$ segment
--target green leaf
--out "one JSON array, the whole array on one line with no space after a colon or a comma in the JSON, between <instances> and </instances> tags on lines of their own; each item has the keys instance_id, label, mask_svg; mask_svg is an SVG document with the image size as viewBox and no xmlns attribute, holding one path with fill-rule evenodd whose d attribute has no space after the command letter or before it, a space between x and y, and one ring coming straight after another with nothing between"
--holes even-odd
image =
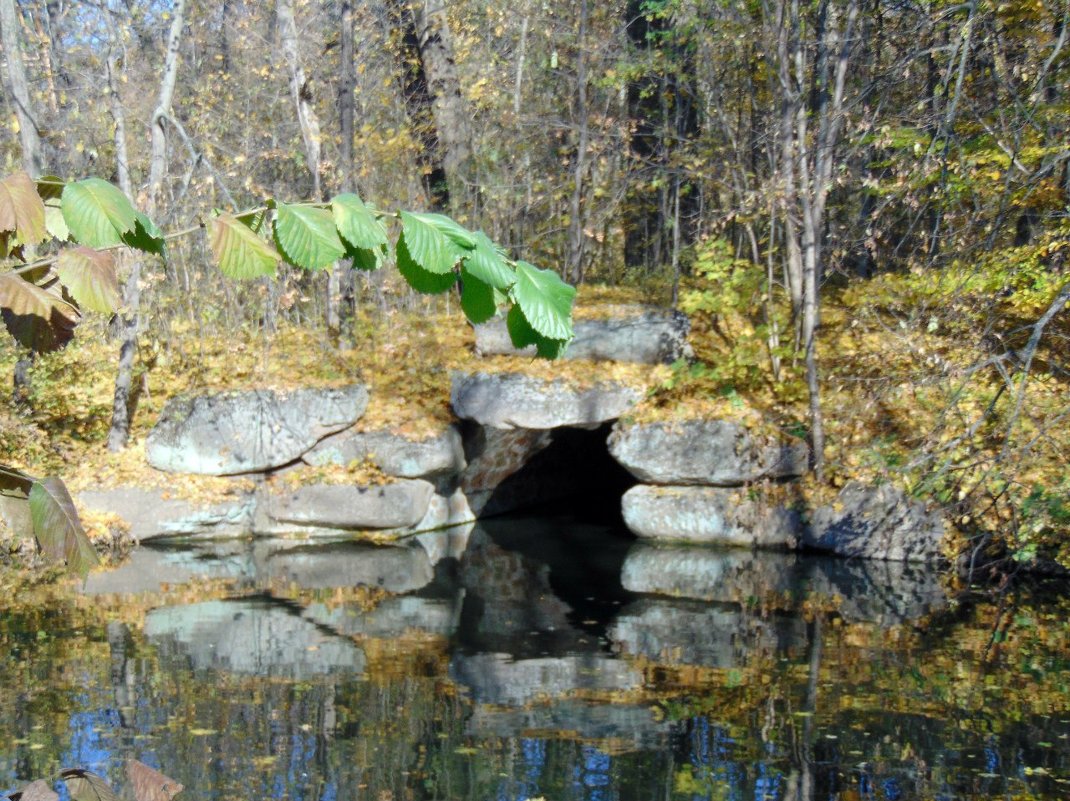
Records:
<instances>
[{"instance_id":1,"label":"green leaf","mask_svg":"<svg viewBox=\"0 0 1070 801\"><path fill-rule=\"evenodd\" d=\"M427 294L437 294L449 290L457 280L457 274L451 270L445 273L437 273L426 270L414 260L408 249L404 234L398 241L396 252L397 267L399 272L416 291Z\"/></svg>"},{"instance_id":2,"label":"green leaf","mask_svg":"<svg viewBox=\"0 0 1070 801\"><path fill-rule=\"evenodd\" d=\"M57 258L56 267L60 280L81 307L105 314L113 313L119 307L119 286L113 256L109 253L81 246L63 250Z\"/></svg>"},{"instance_id":3,"label":"green leaf","mask_svg":"<svg viewBox=\"0 0 1070 801\"><path fill-rule=\"evenodd\" d=\"M399 248L403 240L411 261L427 272L442 275L451 272L456 262L456 256L450 245L450 240L439 230L420 216L402 211L400 215L402 226L402 234L399 240Z\"/></svg>"},{"instance_id":4,"label":"green leaf","mask_svg":"<svg viewBox=\"0 0 1070 801\"><path fill-rule=\"evenodd\" d=\"M210 246L221 271L226 277L236 279L248 279L264 276L275 276L279 256L271 245L255 233L239 219L229 214L222 214L211 221Z\"/></svg>"},{"instance_id":5,"label":"green leaf","mask_svg":"<svg viewBox=\"0 0 1070 801\"><path fill-rule=\"evenodd\" d=\"M481 281L462 267L461 276L462 285L461 300L461 306L467 318L474 324L480 324L494 317L497 312L493 288L487 284Z\"/></svg>"},{"instance_id":6,"label":"green leaf","mask_svg":"<svg viewBox=\"0 0 1070 801\"><path fill-rule=\"evenodd\" d=\"M67 226L77 242L96 248L105 248L122 244L122 235L134 232L138 215L129 200L118 188L99 178L89 178L84 180L68 184L63 190L61 208Z\"/></svg>"},{"instance_id":7,"label":"green leaf","mask_svg":"<svg viewBox=\"0 0 1070 801\"><path fill-rule=\"evenodd\" d=\"M521 350L533 345L536 347L536 352L539 357L553 360L559 358L564 352L570 340L555 340L544 337L532 328L522 312L519 306L514 304L510 309L506 317L507 329L514 347Z\"/></svg>"},{"instance_id":8,"label":"green leaf","mask_svg":"<svg viewBox=\"0 0 1070 801\"><path fill-rule=\"evenodd\" d=\"M0 311L10 334L23 346L40 353L56 350L64 346L73 336L74 329L80 319L78 311L63 299L56 290L44 289L18 275L10 274L0 275Z\"/></svg>"},{"instance_id":9,"label":"green leaf","mask_svg":"<svg viewBox=\"0 0 1070 801\"><path fill-rule=\"evenodd\" d=\"M352 268L365 271L379 270L387 256L387 249L386 245L382 245L374 249L356 248L347 248L346 257L350 259Z\"/></svg>"},{"instance_id":10,"label":"green leaf","mask_svg":"<svg viewBox=\"0 0 1070 801\"><path fill-rule=\"evenodd\" d=\"M334 217L327 210L313 206L277 203L274 226L275 238L280 251L288 262L308 270L318 270L324 268L345 255L345 248L335 227Z\"/></svg>"},{"instance_id":11,"label":"green leaf","mask_svg":"<svg viewBox=\"0 0 1070 801\"><path fill-rule=\"evenodd\" d=\"M433 227L464 250L472 250L476 245L476 239L472 233L446 215L435 213L412 213L412 216Z\"/></svg>"},{"instance_id":12,"label":"green leaf","mask_svg":"<svg viewBox=\"0 0 1070 801\"><path fill-rule=\"evenodd\" d=\"M549 270L541 270L523 261L518 261L516 265L517 279L510 292L512 298L519 306L530 326L540 335L550 340L569 341L573 335L571 316L572 304L577 290L567 284L555 273Z\"/></svg>"},{"instance_id":13,"label":"green leaf","mask_svg":"<svg viewBox=\"0 0 1070 801\"><path fill-rule=\"evenodd\" d=\"M44 203L38 193L35 184L25 172L19 172L0 180L0 232L14 232L17 244L30 245L39 243L47 237Z\"/></svg>"},{"instance_id":14,"label":"green leaf","mask_svg":"<svg viewBox=\"0 0 1070 801\"><path fill-rule=\"evenodd\" d=\"M139 211L135 211L135 227L133 231L122 235L123 242L130 247L141 251L158 255L163 253L165 242L162 232L148 216Z\"/></svg>"},{"instance_id":15,"label":"green leaf","mask_svg":"<svg viewBox=\"0 0 1070 801\"><path fill-rule=\"evenodd\" d=\"M351 249L372 250L388 244L387 230L372 210L367 207L358 195L351 193L343 193L332 199L331 205L334 222L338 232Z\"/></svg>"},{"instance_id":16,"label":"green leaf","mask_svg":"<svg viewBox=\"0 0 1070 801\"><path fill-rule=\"evenodd\" d=\"M475 248L465 254L465 265L468 271L485 283L499 290L507 290L516 282L516 274L491 240L483 232L478 232L473 235L475 240Z\"/></svg>"},{"instance_id":17,"label":"green leaf","mask_svg":"<svg viewBox=\"0 0 1070 801\"><path fill-rule=\"evenodd\" d=\"M42 551L46 557L54 561L64 561L70 570L83 578L100 561L81 525L72 499L62 481L54 476L33 483L29 493L29 501L35 536ZM72 790L71 796L77 798Z\"/></svg>"}]
</instances>

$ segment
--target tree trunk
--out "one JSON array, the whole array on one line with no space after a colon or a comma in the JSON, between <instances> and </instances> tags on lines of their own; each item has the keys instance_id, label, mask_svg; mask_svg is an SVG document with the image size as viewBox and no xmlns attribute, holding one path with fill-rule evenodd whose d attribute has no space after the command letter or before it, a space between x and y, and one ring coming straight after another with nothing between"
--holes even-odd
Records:
<instances>
[{"instance_id":1,"label":"tree trunk","mask_svg":"<svg viewBox=\"0 0 1070 801\"><path fill-rule=\"evenodd\" d=\"M298 48L298 35L292 0L277 0L276 11L280 43L290 70L290 87L305 150L306 159L312 179L312 196L317 201L326 199L323 175L321 132L319 120L314 108L312 91L304 71ZM325 314L328 337L332 343L338 344L340 331L338 262L328 267L325 291Z\"/></svg>"},{"instance_id":2,"label":"tree trunk","mask_svg":"<svg viewBox=\"0 0 1070 801\"><path fill-rule=\"evenodd\" d=\"M151 150L148 189L145 210L151 220L158 215L166 166L167 144L165 124L171 108L176 84L182 38L186 0L177 0L172 10L172 23L170 28L161 84L150 126L151 134ZM131 419L130 398L139 324L141 258L136 258L132 263L130 273L124 286L124 308L122 316L122 337L108 441L109 450L118 451L128 444ZM120 109L120 120L125 118Z\"/></svg>"},{"instance_id":3,"label":"tree trunk","mask_svg":"<svg viewBox=\"0 0 1070 801\"><path fill-rule=\"evenodd\" d=\"M459 211L466 205L458 200L458 193L465 189L467 181L466 171L471 151L469 124L454 61L451 38L445 9L440 0L390 0L389 9L398 39L398 58L405 71L405 101L414 134L422 146L418 157L423 171L423 183L431 207L437 211Z\"/></svg>"},{"instance_id":4,"label":"tree trunk","mask_svg":"<svg viewBox=\"0 0 1070 801\"><path fill-rule=\"evenodd\" d=\"M19 28L18 13L15 0L0 0L0 42L6 55L7 69L7 89L12 102L18 123L23 167L31 177L40 177L44 168L43 145L37 121L37 115L30 93L29 84L18 35Z\"/></svg>"},{"instance_id":5,"label":"tree trunk","mask_svg":"<svg viewBox=\"0 0 1070 801\"><path fill-rule=\"evenodd\" d=\"M356 188L354 147L355 127L355 92L353 10L352 0L341 0L340 16L341 72L339 83L339 104L341 147L341 188L351 192Z\"/></svg>"},{"instance_id":6,"label":"tree trunk","mask_svg":"<svg viewBox=\"0 0 1070 801\"><path fill-rule=\"evenodd\" d=\"M576 51L576 115L577 139L573 169L573 190L570 203L568 251L566 272L567 278L572 284L579 284L583 279L585 250L585 242L583 198L585 187L587 153L589 142L589 120L586 51L587 41L587 28L589 17L588 0L581 0L580 9L579 32Z\"/></svg>"}]
</instances>

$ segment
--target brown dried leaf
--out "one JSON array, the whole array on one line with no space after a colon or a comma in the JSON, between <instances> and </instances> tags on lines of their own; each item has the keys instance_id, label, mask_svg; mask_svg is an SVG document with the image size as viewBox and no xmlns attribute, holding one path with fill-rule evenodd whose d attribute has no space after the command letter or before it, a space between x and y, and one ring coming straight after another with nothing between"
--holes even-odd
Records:
<instances>
[{"instance_id":1,"label":"brown dried leaf","mask_svg":"<svg viewBox=\"0 0 1070 801\"><path fill-rule=\"evenodd\" d=\"M42 780L37 780L25 786L21 790L11 794L7 797L12 801L59 801L59 796L48 783Z\"/></svg>"},{"instance_id":2,"label":"brown dried leaf","mask_svg":"<svg viewBox=\"0 0 1070 801\"><path fill-rule=\"evenodd\" d=\"M60 777L65 783L72 801L120 801L119 797L103 778L89 771L79 768L61 770Z\"/></svg>"},{"instance_id":3,"label":"brown dried leaf","mask_svg":"<svg viewBox=\"0 0 1070 801\"><path fill-rule=\"evenodd\" d=\"M45 224L45 208L34 183L25 172L19 172L0 180L0 231L15 231L17 241L22 244L37 244L48 236Z\"/></svg>"},{"instance_id":4,"label":"brown dried leaf","mask_svg":"<svg viewBox=\"0 0 1070 801\"><path fill-rule=\"evenodd\" d=\"M127 763L127 774L134 796L135 801L171 801L185 788L182 784L170 778L151 767L135 759L130 759Z\"/></svg>"}]
</instances>

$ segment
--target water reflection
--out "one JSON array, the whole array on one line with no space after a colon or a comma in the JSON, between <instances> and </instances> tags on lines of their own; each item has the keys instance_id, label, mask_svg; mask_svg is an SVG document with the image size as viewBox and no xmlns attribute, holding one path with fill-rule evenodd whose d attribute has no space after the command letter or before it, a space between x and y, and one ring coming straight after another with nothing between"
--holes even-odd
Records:
<instances>
[{"instance_id":1,"label":"water reflection","mask_svg":"<svg viewBox=\"0 0 1070 801\"><path fill-rule=\"evenodd\" d=\"M130 755L157 766L183 783L189 799L609 799L903 799L1060 798L1070 783L1070 643L1065 602L948 607L937 576L908 566L635 544L609 529L559 518L501 521L384 546L348 542L314 546L287 540L193 543L139 550L124 567L92 576L79 595L11 600L0 621L0 657L5 678L0 703L0 785L9 788L78 764L120 781L121 762Z\"/></svg>"}]
</instances>

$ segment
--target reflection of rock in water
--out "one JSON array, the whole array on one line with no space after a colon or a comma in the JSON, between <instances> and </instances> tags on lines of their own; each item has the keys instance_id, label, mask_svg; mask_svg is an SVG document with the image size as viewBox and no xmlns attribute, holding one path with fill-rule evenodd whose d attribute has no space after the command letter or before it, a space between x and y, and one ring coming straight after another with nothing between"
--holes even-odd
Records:
<instances>
[{"instance_id":1,"label":"reflection of rock in water","mask_svg":"<svg viewBox=\"0 0 1070 801\"><path fill-rule=\"evenodd\" d=\"M505 654L485 653L468 656L457 654L451 662L451 679L469 688L474 700L480 703L499 705L520 706L535 700L562 696L575 691L620 691L639 688L642 680L638 671L619 659L588 654L561 657L512 660Z\"/></svg>"},{"instance_id":2,"label":"reflection of rock in water","mask_svg":"<svg viewBox=\"0 0 1070 801\"><path fill-rule=\"evenodd\" d=\"M426 551L417 544L380 546L353 542L337 543L330 546L299 544L284 540L254 541L253 552L261 587L294 584L306 589L344 588L363 586L382 589L394 593L410 592L425 586L433 579L433 567Z\"/></svg>"},{"instance_id":3,"label":"reflection of rock in water","mask_svg":"<svg viewBox=\"0 0 1070 801\"><path fill-rule=\"evenodd\" d=\"M286 606L263 599L213 601L155 609L146 616L144 632L157 645L162 655L184 655L195 669L211 669L258 675L280 676L300 680L311 676L333 673L362 673L365 665L364 653L348 640L331 634L315 624L302 618Z\"/></svg>"},{"instance_id":4,"label":"reflection of rock in water","mask_svg":"<svg viewBox=\"0 0 1070 801\"><path fill-rule=\"evenodd\" d=\"M725 550L697 547L636 544L629 551L622 569L622 584L630 591L719 602L727 602L790 610L808 596L836 603L841 615L850 620L892 625L920 617L946 604L937 572L918 564L812 557L744 550Z\"/></svg>"},{"instance_id":5,"label":"reflection of rock in water","mask_svg":"<svg viewBox=\"0 0 1070 801\"><path fill-rule=\"evenodd\" d=\"M520 735L530 736L536 733L568 734L584 740L610 741L627 749L653 748L662 744L673 726L668 721L656 719L652 707L627 704L591 704L578 699L558 699L550 703L529 708L496 708L477 705L466 725L466 734L483 738L514 738Z\"/></svg>"},{"instance_id":6,"label":"reflection of rock in water","mask_svg":"<svg viewBox=\"0 0 1070 801\"><path fill-rule=\"evenodd\" d=\"M193 542L176 547L159 548L150 546L137 547L124 562L114 569L89 573L82 592L90 595L152 593L161 591L165 585L176 586L196 580L231 579L245 583L253 581L254 573L247 542L240 540L219 540L206 542Z\"/></svg>"},{"instance_id":7,"label":"reflection of rock in water","mask_svg":"<svg viewBox=\"0 0 1070 801\"><path fill-rule=\"evenodd\" d=\"M389 597L370 610L366 610L355 604L341 604L328 606L321 603L314 603L307 606L302 613L306 619L346 636L361 636L385 638L411 631L446 637L451 636L456 629L460 613L460 597L452 599L427 598L415 596Z\"/></svg>"},{"instance_id":8,"label":"reflection of rock in water","mask_svg":"<svg viewBox=\"0 0 1070 801\"><path fill-rule=\"evenodd\" d=\"M805 623L800 619L777 616L768 619L759 617L735 605L714 606L706 604L648 599L634 603L623 610L611 627L610 636L617 648L626 656L641 656L661 663L719 668L743 667L756 659L781 654L793 647L805 645Z\"/></svg>"},{"instance_id":9,"label":"reflection of rock in water","mask_svg":"<svg viewBox=\"0 0 1070 801\"><path fill-rule=\"evenodd\" d=\"M466 591L462 623L462 636L467 646L484 651L506 651L520 655L578 647L583 636L569 621L571 607L555 595L549 583L550 567L545 563L499 547L481 527L476 527L461 560L460 579Z\"/></svg>"},{"instance_id":10,"label":"reflection of rock in water","mask_svg":"<svg viewBox=\"0 0 1070 801\"><path fill-rule=\"evenodd\" d=\"M798 557L792 554L772 552L757 552L747 549L721 549L705 547L671 546L657 546L638 543L630 548L622 568L622 582L625 588L634 592L669 595L700 600L743 603L790 591L797 577L796 568Z\"/></svg>"},{"instance_id":11,"label":"reflection of rock in water","mask_svg":"<svg viewBox=\"0 0 1070 801\"><path fill-rule=\"evenodd\" d=\"M844 618L854 621L866 621L888 626L909 622L946 607L947 599L937 571L920 563L853 559L816 558L805 560L809 567L809 581L812 592L819 595L837 595L840 599L839 612Z\"/></svg>"}]
</instances>

